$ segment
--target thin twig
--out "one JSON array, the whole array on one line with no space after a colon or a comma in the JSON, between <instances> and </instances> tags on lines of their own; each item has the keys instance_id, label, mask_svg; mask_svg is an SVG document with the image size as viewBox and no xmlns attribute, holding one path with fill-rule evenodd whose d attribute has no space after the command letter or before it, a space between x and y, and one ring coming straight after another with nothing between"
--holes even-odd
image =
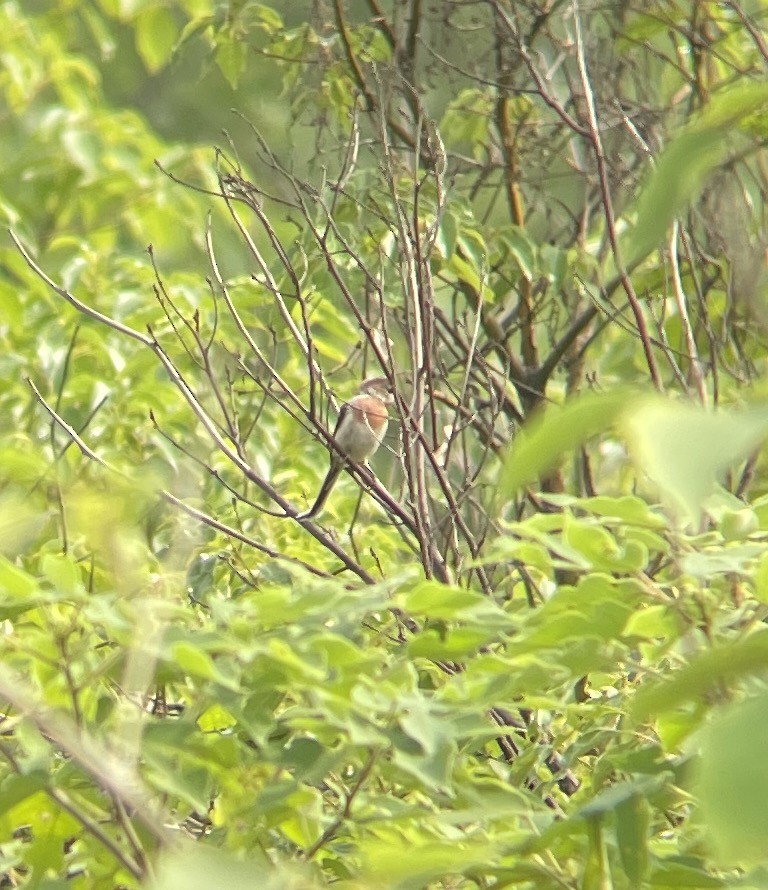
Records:
<instances>
[{"instance_id":1,"label":"thin twig","mask_svg":"<svg viewBox=\"0 0 768 890\"><path fill-rule=\"evenodd\" d=\"M670 233L668 245L672 278L673 290L688 354L689 364L689 370L694 382L701 404L707 405L707 390L696 343L687 310L687 302L683 286L680 270L680 264L677 247L679 230L679 223L675 219Z\"/></svg>"},{"instance_id":2,"label":"thin twig","mask_svg":"<svg viewBox=\"0 0 768 890\"><path fill-rule=\"evenodd\" d=\"M587 68L578 4L577 0L571 0L575 26L577 63L585 100L588 123L587 135L592 145L595 158L602 201L607 230L615 264L623 287L630 303L652 381L657 390L663 390L663 384L653 352L645 318L633 285L621 256L605 156L592 89Z\"/></svg>"}]
</instances>

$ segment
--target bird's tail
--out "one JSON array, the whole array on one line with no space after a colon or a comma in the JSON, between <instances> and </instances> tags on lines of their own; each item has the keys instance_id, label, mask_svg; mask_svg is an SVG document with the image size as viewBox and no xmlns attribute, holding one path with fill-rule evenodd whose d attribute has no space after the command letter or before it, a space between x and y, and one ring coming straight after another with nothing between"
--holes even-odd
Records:
<instances>
[{"instance_id":1,"label":"bird's tail","mask_svg":"<svg viewBox=\"0 0 768 890\"><path fill-rule=\"evenodd\" d=\"M316 517L323 509L336 481L344 466L344 460L332 460L331 464L313 505L309 510L299 515L299 519L310 519Z\"/></svg>"}]
</instances>

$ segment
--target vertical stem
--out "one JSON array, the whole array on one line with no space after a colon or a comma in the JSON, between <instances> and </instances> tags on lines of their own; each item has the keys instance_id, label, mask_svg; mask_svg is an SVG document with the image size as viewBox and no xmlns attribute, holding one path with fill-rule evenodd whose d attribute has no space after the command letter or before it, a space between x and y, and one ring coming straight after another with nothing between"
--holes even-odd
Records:
<instances>
[{"instance_id":1,"label":"vertical stem","mask_svg":"<svg viewBox=\"0 0 768 890\"><path fill-rule=\"evenodd\" d=\"M663 384L653 352L650 336L642 308L621 256L616 227L604 150L600 134L594 98L587 69L577 0L572 0L575 27L578 68L586 105L588 125L588 137L591 141L595 157L601 196L609 239L619 277L634 316L651 378L656 389L663 391Z\"/></svg>"},{"instance_id":2,"label":"vertical stem","mask_svg":"<svg viewBox=\"0 0 768 890\"><path fill-rule=\"evenodd\" d=\"M690 364L690 373L695 385L700 400L703 405L707 405L707 391L694 335L687 310L687 301L681 277L677 245L678 241L679 223L675 220L669 237L669 252L674 295L682 327Z\"/></svg>"}]
</instances>

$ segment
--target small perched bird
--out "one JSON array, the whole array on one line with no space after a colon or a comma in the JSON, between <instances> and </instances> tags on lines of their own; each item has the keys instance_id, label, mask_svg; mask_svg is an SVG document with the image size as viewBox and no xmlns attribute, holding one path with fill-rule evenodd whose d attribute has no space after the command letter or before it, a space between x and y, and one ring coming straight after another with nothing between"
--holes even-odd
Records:
<instances>
[{"instance_id":1,"label":"small perched bird","mask_svg":"<svg viewBox=\"0 0 768 890\"><path fill-rule=\"evenodd\" d=\"M342 406L333 434L333 439L338 449L331 452L330 466L314 503L300 518L312 518L321 512L333 487L341 472L348 463L359 464L366 462L378 448L384 438L389 420L388 407L394 401L389 382L384 378L372 378L363 382L358 393Z\"/></svg>"}]
</instances>

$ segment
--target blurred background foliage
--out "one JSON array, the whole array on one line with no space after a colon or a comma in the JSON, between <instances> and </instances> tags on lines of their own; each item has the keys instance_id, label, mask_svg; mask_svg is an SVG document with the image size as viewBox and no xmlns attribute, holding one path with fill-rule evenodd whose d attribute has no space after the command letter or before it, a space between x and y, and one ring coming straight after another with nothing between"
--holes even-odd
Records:
<instances>
[{"instance_id":1,"label":"blurred background foliage","mask_svg":"<svg viewBox=\"0 0 768 890\"><path fill-rule=\"evenodd\" d=\"M0 5L0 214L44 273L89 306L155 342L156 350L68 306L5 237L0 246L0 866L3 887L314 887L768 887L765 841L768 481L760 448L765 437L766 289L766 3L292 2L7 0ZM225 428L228 399L245 435L245 461L289 501L304 507L324 471L328 455L266 386L235 317L224 309L212 259L270 365L307 400L307 362L289 331L308 308L318 364L344 397L374 361L337 274L366 316L378 281L399 368L417 376L409 298L429 292L436 326L429 404L456 409L442 429L464 418L445 477L463 528L435 539L446 555L443 578L428 571L405 531L364 504L356 524L355 489L345 478L332 500L328 534L314 536L282 515L205 434L196 403ZM302 293L284 314L258 271L246 235L264 252L281 291ZM376 458L378 473L395 491L401 472L391 452ZM413 245L429 246L412 289L403 263ZM246 198L241 229L222 196L233 182ZM157 357L162 349L197 401L186 400ZM342 180L354 125L359 129L358 162ZM435 476L427 494L437 516L447 496ZM335 546L368 576L343 573ZM335 227L323 243L328 205Z\"/></svg>"}]
</instances>

